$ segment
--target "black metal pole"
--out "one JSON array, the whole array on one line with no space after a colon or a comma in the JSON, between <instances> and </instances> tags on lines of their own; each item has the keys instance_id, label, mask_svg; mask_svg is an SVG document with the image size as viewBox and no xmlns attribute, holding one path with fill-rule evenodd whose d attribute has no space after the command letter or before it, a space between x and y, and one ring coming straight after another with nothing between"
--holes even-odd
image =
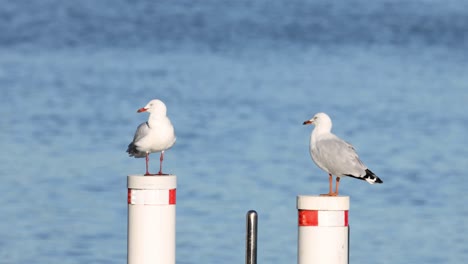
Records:
<instances>
[{"instance_id":1,"label":"black metal pole","mask_svg":"<svg viewBox=\"0 0 468 264\"><path fill-rule=\"evenodd\" d=\"M246 219L246 253L246 264L256 264L257 262L257 226L258 218L257 213L255 210L251 210L247 212Z\"/></svg>"}]
</instances>

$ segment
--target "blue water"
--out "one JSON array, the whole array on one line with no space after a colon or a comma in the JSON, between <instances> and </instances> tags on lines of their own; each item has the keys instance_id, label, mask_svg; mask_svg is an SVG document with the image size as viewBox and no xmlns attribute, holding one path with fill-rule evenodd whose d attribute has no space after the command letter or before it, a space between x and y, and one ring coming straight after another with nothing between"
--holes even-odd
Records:
<instances>
[{"instance_id":1,"label":"blue water","mask_svg":"<svg viewBox=\"0 0 468 264\"><path fill-rule=\"evenodd\" d=\"M245 213L252 208L259 213L258 263L296 263L297 216L295 201L297 194L319 194L327 191L327 175L313 164L308 153L310 128L301 124L318 111L328 112L334 122L334 132L355 145L362 159L385 183L373 186L350 178L343 179L340 192L351 197L350 223L351 227L350 263L466 263L468 259L466 188L464 179L468 168L468 73L468 4L464 1L306 1L67 1L8 1L0 0L0 144L2 148L0 159L2 205L0 209L0 263L126 263L126 174L144 173L144 160L128 158L125 151L136 127L148 117L135 111L155 97L164 100L176 129L178 143L165 154L165 171L178 175L177 222L177 263L244 263ZM152 171L157 170L158 160L156 154L151 160Z\"/></svg>"}]
</instances>

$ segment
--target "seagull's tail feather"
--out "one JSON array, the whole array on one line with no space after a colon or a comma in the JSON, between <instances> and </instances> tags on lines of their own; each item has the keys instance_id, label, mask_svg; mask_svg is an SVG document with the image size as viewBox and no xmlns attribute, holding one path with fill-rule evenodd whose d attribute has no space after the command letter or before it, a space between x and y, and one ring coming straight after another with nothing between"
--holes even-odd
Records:
<instances>
[{"instance_id":1,"label":"seagull's tail feather","mask_svg":"<svg viewBox=\"0 0 468 264\"><path fill-rule=\"evenodd\" d=\"M368 169L366 169L366 175L362 176L356 176L348 174L346 176L352 177L357 179L364 180L371 184L379 183L383 183L383 181L376 175L371 171Z\"/></svg>"},{"instance_id":2,"label":"seagull's tail feather","mask_svg":"<svg viewBox=\"0 0 468 264\"><path fill-rule=\"evenodd\" d=\"M130 157L141 158L146 156L146 154L147 153L138 151L137 147L136 146L132 141L128 146L127 151L125 152L129 153L129 155Z\"/></svg>"}]
</instances>

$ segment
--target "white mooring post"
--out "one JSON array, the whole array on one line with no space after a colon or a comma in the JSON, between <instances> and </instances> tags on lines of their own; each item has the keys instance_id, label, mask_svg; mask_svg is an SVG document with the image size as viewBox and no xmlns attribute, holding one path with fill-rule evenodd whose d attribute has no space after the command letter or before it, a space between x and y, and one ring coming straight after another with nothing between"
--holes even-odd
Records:
<instances>
[{"instance_id":1,"label":"white mooring post","mask_svg":"<svg viewBox=\"0 0 468 264\"><path fill-rule=\"evenodd\" d=\"M175 175L148 176L136 175L129 175L127 180L128 192L128 264L175 264L175 230L176 208L176 187L177 183Z\"/></svg>"},{"instance_id":2,"label":"white mooring post","mask_svg":"<svg viewBox=\"0 0 468 264\"><path fill-rule=\"evenodd\" d=\"M348 264L348 240L349 232L348 220L349 200L349 196L338 196L334 197L326 196L297 196L298 222L298 264Z\"/></svg>"}]
</instances>

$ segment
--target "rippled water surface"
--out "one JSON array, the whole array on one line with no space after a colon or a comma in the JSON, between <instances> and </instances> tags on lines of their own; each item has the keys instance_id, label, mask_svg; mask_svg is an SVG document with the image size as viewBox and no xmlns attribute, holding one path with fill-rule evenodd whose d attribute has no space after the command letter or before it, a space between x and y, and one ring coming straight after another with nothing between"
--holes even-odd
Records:
<instances>
[{"instance_id":1,"label":"rippled water surface","mask_svg":"<svg viewBox=\"0 0 468 264\"><path fill-rule=\"evenodd\" d=\"M467 132L468 128L468 52L468 7L464 1L431 2L427 1L347 1L343 3L324 1L182 1L174 2L81 1L77 3L48 0L35 3L0 1L0 114L0 166L3 182L0 186L3 202L0 212L0 257L3 263L126 263L127 216L126 175L144 172L144 160L127 157L125 150L136 128L148 115L135 113L153 97L164 100L176 129L178 143L165 154L165 170L178 175L177 220L177 263L240 263L244 261L245 213L252 208L259 213L258 263L296 263L297 216L295 200L298 194L317 194L327 191L327 175L313 164L308 153L310 128L301 123L319 111L327 112L334 122L334 132L355 145L362 159L385 183L375 186L349 178L341 180L341 194L351 196L350 224L351 230L350 263L463 263L468 261L466 193L463 180L468 168ZM152 170L157 170L157 155L152 155Z\"/></svg>"}]
</instances>

